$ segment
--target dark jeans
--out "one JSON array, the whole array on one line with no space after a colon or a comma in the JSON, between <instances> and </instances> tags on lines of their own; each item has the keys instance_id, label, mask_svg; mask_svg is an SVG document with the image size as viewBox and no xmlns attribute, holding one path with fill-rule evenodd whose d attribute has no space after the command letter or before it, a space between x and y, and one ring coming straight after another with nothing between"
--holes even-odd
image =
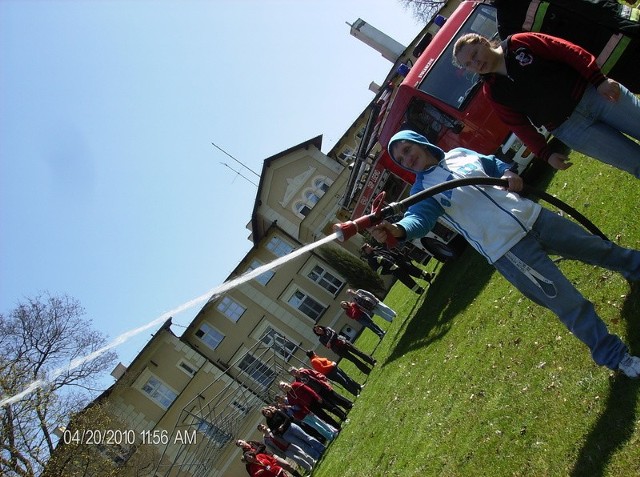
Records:
<instances>
[{"instance_id":1,"label":"dark jeans","mask_svg":"<svg viewBox=\"0 0 640 477\"><path fill-rule=\"evenodd\" d=\"M369 355L361 351L349 342L347 341L336 340L333 344L331 349L341 357L353 362L359 370L366 374L369 374L371 370L366 363L372 366L375 364L375 360Z\"/></svg>"}]
</instances>

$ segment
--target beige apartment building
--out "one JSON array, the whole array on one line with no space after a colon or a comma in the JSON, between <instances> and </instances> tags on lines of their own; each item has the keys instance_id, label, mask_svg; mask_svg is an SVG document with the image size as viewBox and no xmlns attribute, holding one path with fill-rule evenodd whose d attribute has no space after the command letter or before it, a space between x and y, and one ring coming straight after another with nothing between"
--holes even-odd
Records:
<instances>
[{"instance_id":1,"label":"beige apartment building","mask_svg":"<svg viewBox=\"0 0 640 477\"><path fill-rule=\"evenodd\" d=\"M288 367L306 365L305 350L321 347L311 328L316 323L330 326L351 338L357 335L360 327L345 315L339 304L346 296L347 281L324 260L318 252L312 250L221 294L210 299L179 338L170 330L170 320L157 333L127 369L120 367L122 374L113 388L105 395L118 417L149 443L157 445L163 461L154 469L155 475L191 475L196 476L237 475L244 472L238 448L233 445L234 439L256 437L255 428L262 420L260 408L273 400L279 379L289 379ZM321 152L322 138L318 136L265 160L250 225L253 246L227 280L233 279L294 252L305 244L330 234L339 208L338 202L350 173L345 161L331 158ZM336 358L329 350L322 349L319 353ZM355 240L349 245L357 250L359 241Z\"/></svg>"},{"instance_id":2,"label":"beige apartment building","mask_svg":"<svg viewBox=\"0 0 640 477\"><path fill-rule=\"evenodd\" d=\"M259 408L272 401L280 378L288 379L288 367L307 365L306 349L318 350L319 354L336 357L320 345L312 330L315 323L329 326L354 339L360 331L359 326L346 317L339 305L349 284L315 249L209 299L180 337L172 332L170 319L160 328L128 367L120 365L114 370L115 384L95 401L106 403L135 437L136 443L124 442L116 459L113 452L101 452L122 468L121 475L134 475L125 464L142 446L155 446L160 459L148 468L145 475L156 476L229 477L246 474L235 439L257 439L256 425L263 421ZM248 226L253 247L227 279L232 280L331 234L333 224L363 213L378 190L392 190L396 196L406 192L407 184L389 173L370 180L381 148L375 141L375 130L391 97L388 88L371 87L377 92L374 99L327 154L322 153L322 136L315 137L264 160L254 207ZM395 71L401 63L412 64L416 48L425 34L435 27L430 23L396 59L383 85L398 84L403 78ZM343 246L356 254L363 239L358 235ZM441 13L448 14L459 2L448 3Z\"/></svg>"}]
</instances>

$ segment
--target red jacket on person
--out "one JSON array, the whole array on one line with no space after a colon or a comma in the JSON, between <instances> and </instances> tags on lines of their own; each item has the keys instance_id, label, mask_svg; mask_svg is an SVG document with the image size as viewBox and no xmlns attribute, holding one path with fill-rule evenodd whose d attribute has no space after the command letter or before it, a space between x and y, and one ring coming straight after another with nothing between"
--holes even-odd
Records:
<instances>
[{"instance_id":1,"label":"red jacket on person","mask_svg":"<svg viewBox=\"0 0 640 477\"><path fill-rule=\"evenodd\" d=\"M251 477L282 477L286 475L283 468L279 466L275 458L272 456L265 454L256 454L256 458L259 463L251 463L247 464L247 471Z\"/></svg>"},{"instance_id":2,"label":"red jacket on person","mask_svg":"<svg viewBox=\"0 0 640 477\"><path fill-rule=\"evenodd\" d=\"M365 313L355 302L348 302L348 307L344 309L347 316L352 319L357 320Z\"/></svg>"},{"instance_id":3,"label":"red jacket on person","mask_svg":"<svg viewBox=\"0 0 640 477\"><path fill-rule=\"evenodd\" d=\"M322 401L321 397L307 385L300 382L295 381L291 383L292 389L287 394L287 399L290 405L297 405L306 409L310 409L310 406L314 403L318 403Z\"/></svg>"},{"instance_id":4,"label":"red jacket on person","mask_svg":"<svg viewBox=\"0 0 640 477\"><path fill-rule=\"evenodd\" d=\"M596 87L606 80L596 62L596 58L586 50L563 39L539 33L526 32L511 35L501 43L504 54L508 76L492 73L483 75L483 92L502 121L540 158L547 161L553 151L548 147L546 139L532 124L545 126L550 132L564 122L571 114L582 97L589 84Z\"/></svg>"},{"instance_id":5,"label":"red jacket on person","mask_svg":"<svg viewBox=\"0 0 640 477\"><path fill-rule=\"evenodd\" d=\"M305 379L312 380L316 382L326 389L331 391L333 388L329 382L326 376L320 372L312 369L302 368L298 370L298 371L301 376Z\"/></svg>"}]
</instances>

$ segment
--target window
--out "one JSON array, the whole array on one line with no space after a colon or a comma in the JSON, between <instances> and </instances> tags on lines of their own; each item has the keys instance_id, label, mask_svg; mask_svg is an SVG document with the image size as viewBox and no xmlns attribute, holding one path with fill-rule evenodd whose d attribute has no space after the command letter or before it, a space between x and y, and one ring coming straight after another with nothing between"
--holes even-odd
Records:
<instances>
[{"instance_id":1,"label":"window","mask_svg":"<svg viewBox=\"0 0 640 477\"><path fill-rule=\"evenodd\" d=\"M232 299L226 296L217 304L217 309L234 322L237 322L244 312L247 309Z\"/></svg>"},{"instance_id":2,"label":"window","mask_svg":"<svg viewBox=\"0 0 640 477\"><path fill-rule=\"evenodd\" d=\"M298 202L294 205L294 209L296 213L302 216L306 217L312 209L306 205L302 202Z\"/></svg>"},{"instance_id":3,"label":"window","mask_svg":"<svg viewBox=\"0 0 640 477\"><path fill-rule=\"evenodd\" d=\"M354 151L351 147L347 146L346 145L338 155L339 159L344 160L350 160L354 158Z\"/></svg>"},{"instance_id":4,"label":"window","mask_svg":"<svg viewBox=\"0 0 640 477\"><path fill-rule=\"evenodd\" d=\"M480 6L460 29L454 38L436 61L429 73L425 75L424 79L419 86L420 90L459 110L463 109L469 100L476 92L480 83L479 75L468 73L454 66L451 60L453 47L458 38L467 33L476 33L489 38L497 37L496 9L490 6Z\"/></svg>"},{"instance_id":5,"label":"window","mask_svg":"<svg viewBox=\"0 0 640 477\"><path fill-rule=\"evenodd\" d=\"M286 255L293 251L293 247L286 242L280 238L274 235L265 247L269 250L276 256L281 257Z\"/></svg>"},{"instance_id":6,"label":"window","mask_svg":"<svg viewBox=\"0 0 640 477\"><path fill-rule=\"evenodd\" d=\"M307 275L308 278L319 285L325 289L330 293L335 296L340 289L343 285L343 281L338 278L328 271L323 268L319 265L315 265L311 271Z\"/></svg>"},{"instance_id":7,"label":"window","mask_svg":"<svg viewBox=\"0 0 640 477\"><path fill-rule=\"evenodd\" d=\"M285 361L288 361L295 352L297 348L297 345L291 341L282 334L270 326L268 326L265 332L260 339L261 342L273 348L273 350L283 357Z\"/></svg>"},{"instance_id":8,"label":"window","mask_svg":"<svg viewBox=\"0 0 640 477\"><path fill-rule=\"evenodd\" d=\"M151 375L141 389L146 395L166 410L170 406L177 397L177 393L171 389L156 377Z\"/></svg>"},{"instance_id":9,"label":"window","mask_svg":"<svg viewBox=\"0 0 640 477\"><path fill-rule=\"evenodd\" d=\"M275 272L271 270L269 270L255 277L255 280L262 285L266 285L270 280L274 276ZM253 260L250 265L247 271L254 270L264 265L258 260Z\"/></svg>"},{"instance_id":10,"label":"window","mask_svg":"<svg viewBox=\"0 0 640 477\"><path fill-rule=\"evenodd\" d=\"M203 419L199 419L198 423L196 427L198 431L205 435L206 437L218 447L221 448L225 446L232 438L232 434L221 429L214 424Z\"/></svg>"},{"instance_id":11,"label":"window","mask_svg":"<svg viewBox=\"0 0 640 477\"><path fill-rule=\"evenodd\" d=\"M308 204L315 205L320 199L320 197L324 194L318 194L312 191L306 191L304 195L306 200Z\"/></svg>"},{"instance_id":12,"label":"window","mask_svg":"<svg viewBox=\"0 0 640 477\"><path fill-rule=\"evenodd\" d=\"M242 403L236 400L234 400L230 405L243 415L246 416L253 408L253 406L247 403Z\"/></svg>"},{"instance_id":13,"label":"window","mask_svg":"<svg viewBox=\"0 0 640 477\"><path fill-rule=\"evenodd\" d=\"M94 442L96 448L103 457L112 461L117 466L124 466L136 449L136 446L132 445L115 444L111 443L108 444L104 443L111 439L106 439Z\"/></svg>"},{"instance_id":14,"label":"window","mask_svg":"<svg viewBox=\"0 0 640 477\"><path fill-rule=\"evenodd\" d=\"M319 190L317 191L322 191L322 193L326 192L329 188L330 183L328 183L327 179L323 177L319 178L316 178L313 183L315 189Z\"/></svg>"},{"instance_id":15,"label":"window","mask_svg":"<svg viewBox=\"0 0 640 477\"><path fill-rule=\"evenodd\" d=\"M183 358L177 365L179 369L180 369L187 374L192 377L195 375L196 371L195 367L191 363L186 361Z\"/></svg>"},{"instance_id":16,"label":"window","mask_svg":"<svg viewBox=\"0 0 640 477\"><path fill-rule=\"evenodd\" d=\"M314 322L318 320L324 311L325 307L309 296L297 289L288 300L289 304L303 313L313 320Z\"/></svg>"},{"instance_id":17,"label":"window","mask_svg":"<svg viewBox=\"0 0 640 477\"><path fill-rule=\"evenodd\" d=\"M203 341L212 349L216 349L225 336L207 323L202 323L199 330L194 334Z\"/></svg>"},{"instance_id":18,"label":"window","mask_svg":"<svg viewBox=\"0 0 640 477\"><path fill-rule=\"evenodd\" d=\"M273 382L277 375L276 371L252 355L247 353L238 366L240 369L255 381L266 388Z\"/></svg>"}]
</instances>

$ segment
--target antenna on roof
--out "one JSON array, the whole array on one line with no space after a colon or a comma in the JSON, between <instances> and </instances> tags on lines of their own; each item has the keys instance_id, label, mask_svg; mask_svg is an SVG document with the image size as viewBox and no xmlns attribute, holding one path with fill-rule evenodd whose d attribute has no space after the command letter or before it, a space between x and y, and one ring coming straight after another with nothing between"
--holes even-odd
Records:
<instances>
[{"instance_id":1,"label":"antenna on roof","mask_svg":"<svg viewBox=\"0 0 640 477\"><path fill-rule=\"evenodd\" d=\"M256 177L260 178L260 174L259 174L234 157L214 143L212 141L211 143L212 145L219 150L239 164L246 169L253 173ZM227 167L229 167L228 164Z\"/></svg>"},{"instance_id":2,"label":"antenna on roof","mask_svg":"<svg viewBox=\"0 0 640 477\"><path fill-rule=\"evenodd\" d=\"M257 184L236 170L231 167L226 163L221 162L220 164L224 165L225 166L235 172L235 173L243 178L255 186L258 187L258 184Z\"/></svg>"}]
</instances>

